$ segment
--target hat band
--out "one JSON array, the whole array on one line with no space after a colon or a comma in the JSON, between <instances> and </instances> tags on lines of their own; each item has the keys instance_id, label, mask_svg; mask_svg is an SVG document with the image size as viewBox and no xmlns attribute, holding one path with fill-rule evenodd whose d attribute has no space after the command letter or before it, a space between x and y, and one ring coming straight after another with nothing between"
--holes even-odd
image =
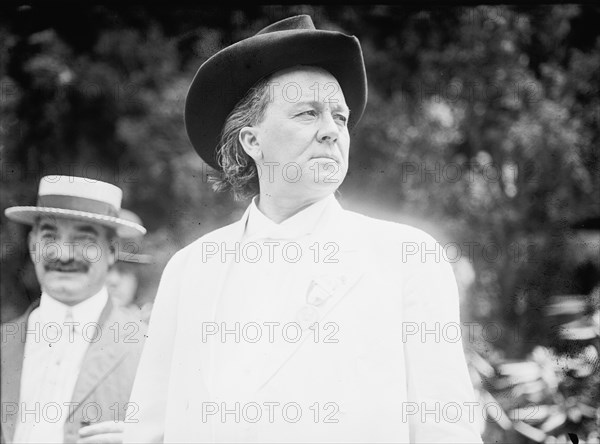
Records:
<instances>
[{"instance_id":1,"label":"hat band","mask_svg":"<svg viewBox=\"0 0 600 444\"><path fill-rule=\"evenodd\" d=\"M37 206L40 207L59 208L63 209L87 212L97 214L105 215L113 217L118 217L118 210L111 204L93 199L72 196L58 195L44 195L38 197Z\"/></svg>"}]
</instances>

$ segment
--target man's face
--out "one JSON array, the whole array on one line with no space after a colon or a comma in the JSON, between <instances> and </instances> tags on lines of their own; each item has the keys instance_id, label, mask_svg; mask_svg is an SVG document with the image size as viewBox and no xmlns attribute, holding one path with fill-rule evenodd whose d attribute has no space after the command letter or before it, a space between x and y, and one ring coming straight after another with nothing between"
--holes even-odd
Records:
<instances>
[{"instance_id":1,"label":"man's face","mask_svg":"<svg viewBox=\"0 0 600 444\"><path fill-rule=\"evenodd\" d=\"M350 139L347 125L349 113L341 87L335 78L328 72L320 68L299 66L278 72L269 81L269 103L265 111L262 121L256 126L255 141L260 154L253 156L259 168L260 173L259 180L261 193L301 198L321 197L335 191L341 184L347 172Z\"/></svg>"},{"instance_id":2,"label":"man's face","mask_svg":"<svg viewBox=\"0 0 600 444\"><path fill-rule=\"evenodd\" d=\"M98 292L104 284L109 267L115 262L115 256L110 245L107 227L89 222L63 218L48 217L44 216L36 223L29 236L29 243L30 255L34 264L37 277L42 289L55 299L68 305L74 305L85 300Z\"/></svg>"}]
</instances>

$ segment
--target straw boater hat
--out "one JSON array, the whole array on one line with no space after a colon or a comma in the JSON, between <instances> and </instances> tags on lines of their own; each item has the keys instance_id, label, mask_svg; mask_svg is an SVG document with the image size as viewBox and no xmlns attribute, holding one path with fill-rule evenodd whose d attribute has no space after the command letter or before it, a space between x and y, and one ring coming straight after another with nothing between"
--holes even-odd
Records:
<instances>
[{"instance_id":1,"label":"straw boater hat","mask_svg":"<svg viewBox=\"0 0 600 444\"><path fill-rule=\"evenodd\" d=\"M33 225L40 216L53 216L92 222L115 229L119 237L127 238L145 235L146 229L140 224L119 218L122 196L122 190L117 186L97 180L79 177L52 175L42 177L40 181L36 206L18 206L7 208L4 214L11 220L24 224Z\"/></svg>"},{"instance_id":2,"label":"straw boater hat","mask_svg":"<svg viewBox=\"0 0 600 444\"><path fill-rule=\"evenodd\" d=\"M223 126L228 115L254 84L264 77L283 69L299 65L319 66L331 73L339 83L351 112L348 125L351 130L362 116L367 98L367 82L361 47L356 37L333 31L317 30L308 14L283 19L267 27L252 36L223 49L204 62L195 75L188 92L185 107L185 125L191 143L202 159L215 169L220 170L216 155L216 151Z\"/></svg>"}]
</instances>

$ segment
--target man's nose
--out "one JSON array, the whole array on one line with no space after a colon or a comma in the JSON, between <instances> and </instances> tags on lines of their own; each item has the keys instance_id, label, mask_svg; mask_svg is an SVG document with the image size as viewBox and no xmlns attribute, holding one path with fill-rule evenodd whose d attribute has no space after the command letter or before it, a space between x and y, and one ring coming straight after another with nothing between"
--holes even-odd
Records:
<instances>
[{"instance_id":1,"label":"man's nose","mask_svg":"<svg viewBox=\"0 0 600 444\"><path fill-rule=\"evenodd\" d=\"M66 263L70 262L74 260L76 255L77 244L69 239L64 239L58 243L60 248L59 255L56 259L61 262Z\"/></svg>"},{"instance_id":2,"label":"man's nose","mask_svg":"<svg viewBox=\"0 0 600 444\"><path fill-rule=\"evenodd\" d=\"M323 113L321 118L320 127L317 136L318 141L322 143L325 142L333 143L336 142L339 136L339 129L333 117L330 113Z\"/></svg>"}]
</instances>

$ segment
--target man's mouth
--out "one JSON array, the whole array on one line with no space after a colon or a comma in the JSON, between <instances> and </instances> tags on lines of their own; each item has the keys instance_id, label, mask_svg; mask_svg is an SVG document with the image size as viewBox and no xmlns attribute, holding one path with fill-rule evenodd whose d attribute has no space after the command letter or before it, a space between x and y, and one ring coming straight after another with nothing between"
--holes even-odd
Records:
<instances>
[{"instance_id":1,"label":"man's mouth","mask_svg":"<svg viewBox=\"0 0 600 444\"><path fill-rule=\"evenodd\" d=\"M53 263L49 263L45 265L45 270L49 272L52 271L66 273L87 273L88 269L87 265L80 263L71 263L65 264L58 262Z\"/></svg>"},{"instance_id":2,"label":"man's mouth","mask_svg":"<svg viewBox=\"0 0 600 444\"><path fill-rule=\"evenodd\" d=\"M318 156L314 156L310 159L321 159L328 160L332 161L339 162L337 158L333 156L329 155L316 155Z\"/></svg>"}]
</instances>

